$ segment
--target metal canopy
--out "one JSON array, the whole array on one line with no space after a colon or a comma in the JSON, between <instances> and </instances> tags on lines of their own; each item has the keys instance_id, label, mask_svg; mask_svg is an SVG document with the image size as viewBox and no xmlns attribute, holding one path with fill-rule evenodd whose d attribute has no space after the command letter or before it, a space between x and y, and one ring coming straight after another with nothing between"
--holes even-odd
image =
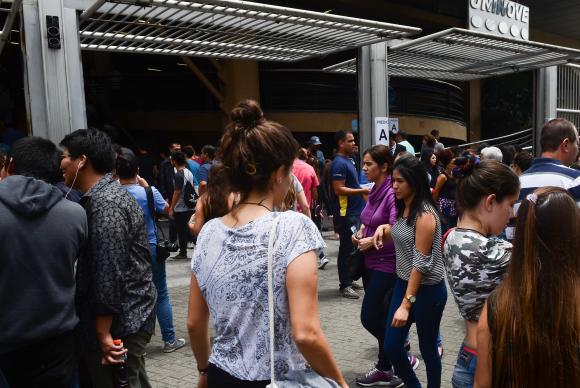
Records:
<instances>
[{"instance_id":1,"label":"metal canopy","mask_svg":"<svg viewBox=\"0 0 580 388\"><path fill-rule=\"evenodd\" d=\"M391 39L397 39L420 33L421 29L411 27L295 9L234 0L206 0L198 2L174 0L142 0L138 2L125 0L121 3L111 0L99 0L82 14L80 20L80 38L81 48L87 50L230 58L291 62L353 48Z\"/></svg>"},{"instance_id":2,"label":"metal canopy","mask_svg":"<svg viewBox=\"0 0 580 388\"><path fill-rule=\"evenodd\" d=\"M534 42L514 40L497 36L456 28L447 30L389 47L387 59L389 75L393 76L419 78L433 78L446 80L465 81L564 64L580 59L580 50L573 49ZM351 60L323 69L326 71L348 73L356 73L356 60Z\"/></svg>"}]
</instances>

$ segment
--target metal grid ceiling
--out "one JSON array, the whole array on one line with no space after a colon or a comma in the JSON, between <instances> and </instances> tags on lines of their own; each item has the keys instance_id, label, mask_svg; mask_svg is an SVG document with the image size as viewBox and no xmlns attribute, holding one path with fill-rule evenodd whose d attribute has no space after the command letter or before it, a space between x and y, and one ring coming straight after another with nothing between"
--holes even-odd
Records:
<instances>
[{"instance_id":1,"label":"metal grid ceiling","mask_svg":"<svg viewBox=\"0 0 580 388\"><path fill-rule=\"evenodd\" d=\"M485 78L478 74L460 73L456 73L432 69L409 66L409 63L413 63L411 58L401 55L397 55L389 54L387 58L388 62L388 77L422 78L424 79L435 79L451 81L467 81L475 79ZM326 72L348 74L357 74L357 65L356 58L327 67L322 70Z\"/></svg>"},{"instance_id":2,"label":"metal grid ceiling","mask_svg":"<svg viewBox=\"0 0 580 388\"><path fill-rule=\"evenodd\" d=\"M197 2L174 0L144 0L141 4L148 3L149 7L136 5L134 0L121 3L110 0L99 0L81 15L80 34L81 49L89 50L230 58L291 62L392 39L396 39L420 33L420 29L416 28L347 17L234 0L206 0Z\"/></svg>"},{"instance_id":3,"label":"metal grid ceiling","mask_svg":"<svg viewBox=\"0 0 580 388\"><path fill-rule=\"evenodd\" d=\"M389 55L395 59L405 59L405 68L412 70L427 70L464 75L473 79L494 76L569 63L574 60L580 58L580 50L556 46L535 42L514 40L497 36L457 28L453 28L441 32L399 44L389 48ZM404 65L402 60L397 62Z\"/></svg>"},{"instance_id":4,"label":"metal grid ceiling","mask_svg":"<svg viewBox=\"0 0 580 388\"><path fill-rule=\"evenodd\" d=\"M536 42L518 41L462 29L454 28L389 47L387 58L389 75L397 77L427 78L457 81L464 81L502 75L516 72L569 63L580 59L580 51L563 47L554 46ZM348 73L356 73L356 60L351 60L325 68L325 71Z\"/></svg>"}]
</instances>

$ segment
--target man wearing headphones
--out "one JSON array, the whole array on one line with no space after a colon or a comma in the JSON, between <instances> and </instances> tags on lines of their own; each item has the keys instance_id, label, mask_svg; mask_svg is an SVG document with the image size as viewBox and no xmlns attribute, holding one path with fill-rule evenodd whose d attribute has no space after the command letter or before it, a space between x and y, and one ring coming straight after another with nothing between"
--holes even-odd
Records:
<instances>
[{"instance_id":1,"label":"man wearing headphones","mask_svg":"<svg viewBox=\"0 0 580 388\"><path fill-rule=\"evenodd\" d=\"M142 210L133 197L111 175L114 164L114 156L110 138L103 132L93 129L80 129L66 136L60 144L64 148L61 164L66 186L78 189L83 195L80 202L87 214L89 243L78 260L76 297L81 349L79 370L81 387L90 379L94 387L105 388L112 387L112 377L111 365L122 363L123 354L127 353L126 365L131 386L150 387L145 369L144 352L154 330L155 320L156 291L152 281L152 274L146 227ZM114 345L113 339L121 339L124 345Z\"/></svg>"}]
</instances>

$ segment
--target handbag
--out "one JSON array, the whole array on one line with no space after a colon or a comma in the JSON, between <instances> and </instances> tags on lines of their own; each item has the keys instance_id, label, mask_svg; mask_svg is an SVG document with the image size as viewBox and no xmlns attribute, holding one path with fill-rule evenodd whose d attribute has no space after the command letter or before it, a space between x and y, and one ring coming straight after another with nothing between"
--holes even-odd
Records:
<instances>
[{"instance_id":1,"label":"handbag","mask_svg":"<svg viewBox=\"0 0 580 388\"><path fill-rule=\"evenodd\" d=\"M157 260L161 262L166 260L170 255L170 245L169 241L165 240L165 236L163 236L163 240L160 240L158 235L157 220L156 213L154 207L154 200L153 195L152 188L148 186L149 187L145 187L146 194L148 207L154 222L154 228L157 242L156 246Z\"/></svg>"},{"instance_id":2,"label":"handbag","mask_svg":"<svg viewBox=\"0 0 580 388\"><path fill-rule=\"evenodd\" d=\"M349 258L349 270L350 278L354 281L360 279L363 275L365 271L364 257L364 253L357 248L351 254Z\"/></svg>"},{"instance_id":3,"label":"handbag","mask_svg":"<svg viewBox=\"0 0 580 388\"><path fill-rule=\"evenodd\" d=\"M321 376L311 369L307 370L296 370L290 371L284 376L284 380L275 381L275 369L274 346L275 342L274 325L274 306L273 283L273 248L275 236L275 231L278 221L278 217L275 217L272 223L272 227L270 232L267 257L268 295L269 321L270 353L270 369L271 383L265 387L270 388L341 388L337 383L330 379Z\"/></svg>"}]
</instances>

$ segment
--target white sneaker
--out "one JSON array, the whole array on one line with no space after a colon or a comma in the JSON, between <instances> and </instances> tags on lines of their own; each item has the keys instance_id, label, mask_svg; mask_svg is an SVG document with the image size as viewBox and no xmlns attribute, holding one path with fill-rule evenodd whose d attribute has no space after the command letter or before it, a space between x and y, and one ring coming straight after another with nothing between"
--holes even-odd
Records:
<instances>
[{"instance_id":1,"label":"white sneaker","mask_svg":"<svg viewBox=\"0 0 580 388\"><path fill-rule=\"evenodd\" d=\"M329 262L329 260L325 257L323 257L319 259L318 269L323 270L325 267Z\"/></svg>"}]
</instances>

